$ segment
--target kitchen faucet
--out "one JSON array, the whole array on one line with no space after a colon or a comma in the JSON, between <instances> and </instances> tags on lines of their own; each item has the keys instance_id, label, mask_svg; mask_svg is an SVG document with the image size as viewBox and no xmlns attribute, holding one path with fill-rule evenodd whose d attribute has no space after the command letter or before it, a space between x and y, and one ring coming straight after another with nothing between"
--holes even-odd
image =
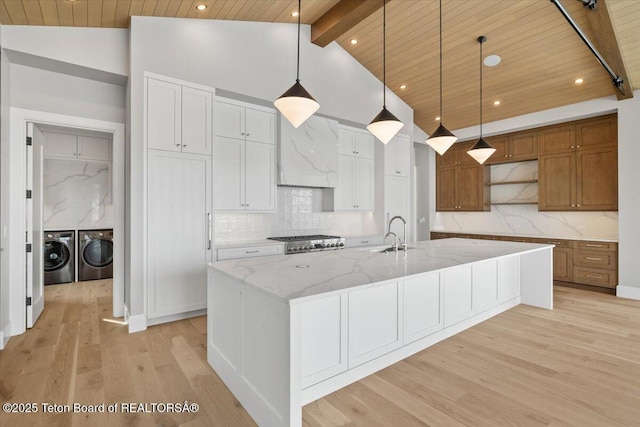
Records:
<instances>
[{"instance_id":1,"label":"kitchen faucet","mask_svg":"<svg viewBox=\"0 0 640 427\"><path fill-rule=\"evenodd\" d=\"M403 243L401 244L402 250L407 250L406 229L406 222L404 218L400 216L393 216L389 221L388 227L388 231L387 236L390 232L391 233L395 235L395 233L391 232L391 226L394 220L398 219L402 221L403 223ZM396 242L396 246L397 248L397 244Z\"/></svg>"},{"instance_id":2,"label":"kitchen faucet","mask_svg":"<svg viewBox=\"0 0 640 427\"><path fill-rule=\"evenodd\" d=\"M397 237L396 233L392 232L393 231L388 231L384 237L383 243L386 242L386 238L391 235L395 236L394 237L394 243L392 246L392 247L397 253L398 249L398 242L399 238Z\"/></svg>"}]
</instances>

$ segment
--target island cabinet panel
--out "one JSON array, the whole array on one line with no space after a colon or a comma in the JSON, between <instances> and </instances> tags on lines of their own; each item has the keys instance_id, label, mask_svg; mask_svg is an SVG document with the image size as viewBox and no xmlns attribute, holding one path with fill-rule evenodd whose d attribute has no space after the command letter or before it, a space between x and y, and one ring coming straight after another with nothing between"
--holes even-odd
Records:
<instances>
[{"instance_id":1,"label":"island cabinet panel","mask_svg":"<svg viewBox=\"0 0 640 427\"><path fill-rule=\"evenodd\" d=\"M384 284L361 290L351 292L349 296L348 311L349 315L348 328L349 342L348 346L349 360L349 369L396 349L402 345L402 335L400 330L399 313L398 282Z\"/></svg>"},{"instance_id":2,"label":"island cabinet panel","mask_svg":"<svg viewBox=\"0 0 640 427\"><path fill-rule=\"evenodd\" d=\"M239 330L239 325L242 325L242 312L241 308L242 300L242 293L240 288L222 280L214 281L214 273L210 270L208 274L208 280L209 284L215 286L215 290L216 298L208 298L207 314L209 327L208 332L208 338L209 346L213 347L217 353L225 359L233 371L239 372L241 368L240 364L242 359L242 335ZM236 325L230 328L229 325Z\"/></svg>"},{"instance_id":3,"label":"island cabinet panel","mask_svg":"<svg viewBox=\"0 0 640 427\"><path fill-rule=\"evenodd\" d=\"M348 297L345 293L307 302L301 305L301 375L302 387L304 388L347 370L347 305Z\"/></svg>"},{"instance_id":4,"label":"island cabinet panel","mask_svg":"<svg viewBox=\"0 0 640 427\"><path fill-rule=\"evenodd\" d=\"M479 313L498 305L499 301L498 278L498 264L497 260L488 260L490 261L480 262L472 266L473 294L473 308L475 313Z\"/></svg>"},{"instance_id":5,"label":"island cabinet panel","mask_svg":"<svg viewBox=\"0 0 640 427\"><path fill-rule=\"evenodd\" d=\"M520 294L520 274L519 257L514 256L500 258L498 261L499 271L499 302L502 303L518 297Z\"/></svg>"},{"instance_id":6,"label":"island cabinet panel","mask_svg":"<svg viewBox=\"0 0 640 427\"><path fill-rule=\"evenodd\" d=\"M469 317L473 314L472 287L472 272L471 266L466 265L445 271L443 274L444 312L444 326L447 327L463 320Z\"/></svg>"},{"instance_id":7,"label":"island cabinet panel","mask_svg":"<svg viewBox=\"0 0 640 427\"><path fill-rule=\"evenodd\" d=\"M405 279L402 285L404 323L403 327L404 335L404 345L425 337L443 328L443 316L440 280L440 274L436 273L428 275Z\"/></svg>"}]
</instances>

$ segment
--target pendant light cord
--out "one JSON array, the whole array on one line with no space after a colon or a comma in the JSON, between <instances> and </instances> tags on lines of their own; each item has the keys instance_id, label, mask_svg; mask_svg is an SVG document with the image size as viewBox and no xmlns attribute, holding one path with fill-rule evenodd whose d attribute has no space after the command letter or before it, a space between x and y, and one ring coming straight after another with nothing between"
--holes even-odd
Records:
<instances>
[{"instance_id":1,"label":"pendant light cord","mask_svg":"<svg viewBox=\"0 0 640 427\"><path fill-rule=\"evenodd\" d=\"M440 122L442 125L443 119L442 107L443 103L442 99L443 97L443 91L442 64L442 60L443 56L442 51L442 0L440 0L439 9L439 48L440 52L439 56L440 66Z\"/></svg>"},{"instance_id":2,"label":"pendant light cord","mask_svg":"<svg viewBox=\"0 0 640 427\"><path fill-rule=\"evenodd\" d=\"M383 108L386 108L386 0L382 0L383 2Z\"/></svg>"},{"instance_id":3,"label":"pendant light cord","mask_svg":"<svg viewBox=\"0 0 640 427\"><path fill-rule=\"evenodd\" d=\"M301 0L298 0L298 29L297 50L297 65L296 78L296 82L299 82L300 56L300 36L301 16L300 18L301 12Z\"/></svg>"},{"instance_id":4,"label":"pendant light cord","mask_svg":"<svg viewBox=\"0 0 640 427\"><path fill-rule=\"evenodd\" d=\"M482 46L485 40L479 39L480 43L480 137L482 140L483 130L483 107L482 103L483 95L483 76L482 57L482 53L483 51Z\"/></svg>"}]
</instances>

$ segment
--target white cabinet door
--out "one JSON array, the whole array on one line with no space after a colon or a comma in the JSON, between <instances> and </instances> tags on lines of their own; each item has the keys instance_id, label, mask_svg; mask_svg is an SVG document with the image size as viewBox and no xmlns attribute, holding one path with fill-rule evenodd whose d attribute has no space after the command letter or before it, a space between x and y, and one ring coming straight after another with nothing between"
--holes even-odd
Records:
<instances>
[{"instance_id":1,"label":"white cabinet door","mask_svg":"<svg viewBox=\"0 0 640 427\"><path fill-rule=\"evenodd\" d=\"M444 306L444 326L448 327L469 317L473 314L472 287L472 281L471 266L461 266L443 272Z\"/></svg>"},{"instance_id":2,"label":"white cabinet door","mask_svg":"<svg viewBox=\"0 0 640 427\"><path fill-rule=\"evenodd\" d=\"M176 154L158 150L148 150L148 314L151 318L187 312L206 308L206 266L211 260L211 248L208 240L209 226L208 215L211 211L211 156Z\"/></svg>"},{"instance_id":3,"label":"white cabinet door","mask_svg":"<svg viewBox=\"0 0 640 427\"><path fill-rule=\"evenodd\" d=\"M405 279L403 284L404 314L404 345L425 337L443 328L443 315L441 301L440 273L436 273L407 279Z\"/></svg>"},{"instance_id":4,"label":"white cabinet door","mask_svg":"<svg viewBox=\"0 0 640 427\"><path fill-rule=\"evenodd\" d=\"M252 141L271 144L275 144L275 135L276 117L275 113L272 113L250 108L246 108L245 113L245 136L248 141Z\"/></svg>"},{"instance_id":5,"label":"white cabinet door","mask_svg":"<svg viewBox=\"0 0 640 427\"><path fill-rule=\"evenodd\" d=\"M508 301L519 296L520 296L520 281L519 260L519 256L503 257L499 261L499 293L500 297L499 299L500 303Z\"/></svg>"},{"instance_id":6,"label":"white cabinet door","mask_svg":"<svg viewBox=\"0 0 640 427\"><path fill-rule=\"evenodd\" d=\"M385 225L393 217L399 215L407 221L407 239L410 234L411 223L409 215L410 211L410 192L409 179L404 177L396 176L385 176L385 221ZM401 240L403 237L403 222L395 220L391 229Z\"/></svg>"},{"instance_id":7,"label":"white cabinet door","mask_svg":"<svg viewBox=\"0 0 640 427\"><path fill-rule=\"evenodd\" d=\"M410 142L409 138L403 135L398 135L394 140L397 149L397 153L396 158L398 175L408 177L410 174Z\"/></svg>"},{"instance_id":8,"label":"white cabinet door","mask_svg":"<svg viewBox=\"0 0 640 427\"><path fill-rule=\"evenodd\" d=\"M275 145L271 144L246 141L245 150L244 175L245 173L245 195L244 206L246 211L274 211L276 207L276 194L277 188L275 182ZM226 185L223 181L221 185Z\"/></svg>"},{"instance_id":9,"label":"white cabinet door","mask_svg":"<svg viewBox=\"0 0 640 427\"><path fill-rule=\"evenodd\" d=\"M348 295L342 294L311 301L300 304L301 322L300 328L301 332L301 366L302 388L312 385L347 370L347 305Z\"/></svg>"},{"instance_id":10,"label":"white cabinet door","mask_svg":"<svg viewBox=\"0 0 640 427\"><path fill-rule=\"evenodd\" d=\"M398 284L394 282L349 293L348 312L348 349L349 369L387 353L402 346L402 339L401 322L399 322L400 308L398 293Z\"/></svg>"},{"instance_id":11,"label":"white cabinet door","mask_svg":"<svg viewBox=\"0 0 640 427\"><path fill-rule=\"evenodd\" d=\"M147 122L147 140L148 148L158 149L172 151L181 151L181 86L163 81L147 78L147 98L146 102Z\"/></svg>"},{"instance_id":12,"label":"white cabinet door","mask_svg":"<svg viewBox=\"0 0 640 427\"><path fill-rule=\"evenodd\" d=\"M351 130L340 125L339 131L338 154L341 155L353 155L355 150L354 149L354 132Z\"/></svg>"},{"instance_id":13,"label":"white cabinet door","mask_svg":"<svg viewBox=\"0 0 640 427\"><path fill-rule=\"evenodd\" d=\"M86 136L77 136L77 155L78 159L108 162L110 160L111 146L111 140L103 138L90 137Z\"/></svg>"},{"instance_id":14,"label":"white cabinet door","mask_svg":"<svg viewBox=\"0 0 640 427\"><path fill-rule=\"evenodd\" d=\"M490 260L488 261L480 262L473 264L473 298L474 312L477 314L498 305L499 298L498 295L498 264L497 260Z\"/></svg>"},{"instance_id":15,"label":"white cabinet door","mask_svg":"<svg viewBox=\"0 0 640 427\"><path fill-rule=\"evenodd\" d=\"M222 102L216 102L214 116L215 116L214 125L214 132L216 136L221 136L231 138L245 139L245 107Z\"/></svg>"},{"instance_id":16,"label":"white cabinet door","mask_svg":"<svg viewBox=\"0 0 640 427\"><path fill-rule=\"evenodd\" d=\"M364 158L354 157L353 189L355 209L361 211L374 211L374 167L372 159Z\"/></svg>"},{"instance_id":17,"label":"white cabinet door","mask_svg":"<svg viewBox=\"0 0 640 427\"><path fill-rule=\"evenodd\" d=\"M214 193L215 207L217 211L233 211L244 210L244 190L245 186L244 177L244 154L245 142L239 139L216 137L214 148Z\"/></svg>"},{"instance_id":18,"label":"white cabinet door","mask_svg":"<svg viewBox=\"0 0 640 427\"><path fill-rule=\"evenodd\" d=\"M212 130L212 124L213 94L209 92L188 87L182 87L182 135L181 140L183 152L211 155Z\"/></svg>"},{"instance_id":19,"label":"white cabinet door","mask_svg":"<svg viewBox=\"0 0 640 427\"><path fill-rule=\"evenodd\" d=\"M354 136L353 143L354 150L356 156L370 159L374 157L374 137L369 133L365 131L358 131L353 132Z\"/></svg>"},{"instance_id":20,"label":"white cabinet door","mask_svg":"<svg viewBox=\"0 0 640 427\"><path fill-rule=\"evenodd\" d=\"M393 137L384 147L384 171L385 175L394 176L398 176L397 161L397 156L398 152L397 147L397 137Z\"/></svg>"},{"instance_id":21,"label":"white cabinet door","mask_svg":"<svg viewBox=\"0 0 640 427\"><path fill-rule=\"evenodd\" d=\"M338 185L334 191L335 210L350 211L357 209L355 207L353 191L354 163L354 157L351 156L339 155Z\"/></svg>"},{"instance_id":22,"label":"white cabinet door","mask_svg":"<svg viewBox=\"0 0 640 427\"><path fill-rule=\"evenodd\" d=\"M75 135L47 132L41 132L44 136L43 151L45 157L54 157L75 159L77 154L77 138Z\"/></svg>"}]
</instances>

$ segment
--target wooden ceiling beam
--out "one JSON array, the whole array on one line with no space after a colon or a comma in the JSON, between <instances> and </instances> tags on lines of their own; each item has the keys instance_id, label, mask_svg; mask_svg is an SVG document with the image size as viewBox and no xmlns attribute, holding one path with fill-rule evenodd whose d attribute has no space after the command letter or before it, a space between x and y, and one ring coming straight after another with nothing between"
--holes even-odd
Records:
<instances>
[{"instance_id":1,"label":"wooden ceiling beam","mask_svg":"<svg viewBox=\"0 0 640 427\"><path fill-rule=\"evenodd\" d=\"M629 78L615 33L606 0L597 0L597 9L593 10L588 10L587 14L595 36L596 41L599 47L599 52L618 76L623 80L622 91L616 90L617 100L633 98L633 86Z\"/></svg>"},{"instance_id":2,"label":"wooden ceiling beam","mask_svg":"<svg viewBox=\"0 0 640 427\"><path fill-rule=\"evenodd\" d=\"M323 15L314 22L311 27L311 42L321 47L324 47L341 36L369 16L382 7L383 3L379 0L341 0ZM391 0L383 0L387 3Z\"/></svg>"}]
</instances>

